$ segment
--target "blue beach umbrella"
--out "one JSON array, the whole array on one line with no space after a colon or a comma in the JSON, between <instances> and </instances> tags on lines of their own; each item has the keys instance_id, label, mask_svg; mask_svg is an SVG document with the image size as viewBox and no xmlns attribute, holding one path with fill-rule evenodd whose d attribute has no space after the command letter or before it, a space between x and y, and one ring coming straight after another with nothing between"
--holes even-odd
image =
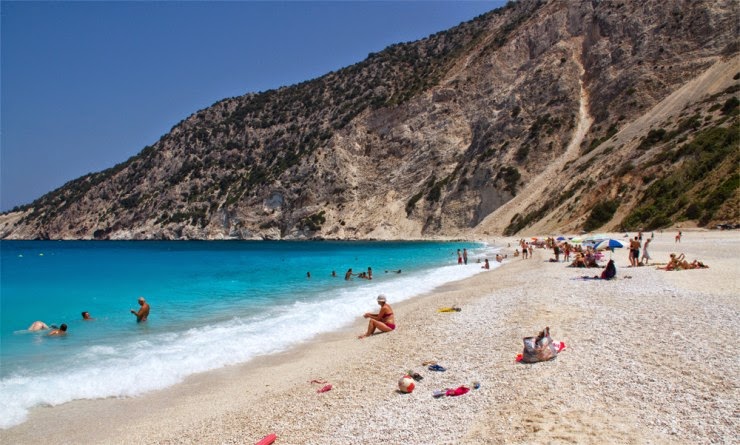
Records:
<instances>
[{"instance_id":1,"label":"blue beach umbrella","mask_svg":"<svg viewBox=\"0 0 740 445\"><path fill-rule=\"evenodd\" d=\"M567 239L564 236L560 236L555 240L560 241L564 241Z\"/></svg>"},{"instance_id":2,"label":"blue beach umbrella","mask_svg":"<svg viewBox=\"0 0 740 445\"><path fill-rule=\"evenodd\" d=\"M613 251L614 248L622 248L626 247L625 243L619 240L608 238L610 239L605 239L598 242L594 247L597 250L603 250L608 249Z\"/></svg>"}]
</instances>

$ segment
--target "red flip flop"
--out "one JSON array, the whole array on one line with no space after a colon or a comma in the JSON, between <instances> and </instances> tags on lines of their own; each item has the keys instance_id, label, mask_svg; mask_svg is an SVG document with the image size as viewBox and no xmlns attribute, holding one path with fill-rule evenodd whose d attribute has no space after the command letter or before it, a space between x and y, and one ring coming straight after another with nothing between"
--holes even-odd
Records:
<instances>
[{"instance_id":1,"label":"red flip flop","mask_svg":"<svg viewBox=\"0 0 740 445\"><path fill-rule=\"evenodd\" d=\"M318 390L317 389L317 393L323 393L331 390L332 389L332 385L330 384L327 385Z\"/></svg>"}]
</instances>

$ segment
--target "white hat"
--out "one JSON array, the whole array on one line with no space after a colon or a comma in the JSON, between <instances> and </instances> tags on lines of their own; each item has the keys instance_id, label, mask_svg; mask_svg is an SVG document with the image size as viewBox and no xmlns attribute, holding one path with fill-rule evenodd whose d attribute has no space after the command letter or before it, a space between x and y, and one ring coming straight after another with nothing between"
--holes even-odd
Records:
<instances>
[{"instance_id":1,"label":"white hat","mask_svg":"<svg viewBox=\"0 0 740 445\"><path fill-rule=\"evenodd\" d=\"M386 300L386 296L384 294L380 294L377 298L377 301L380 302L385 302Z\"/></svg>"}]
</instances>

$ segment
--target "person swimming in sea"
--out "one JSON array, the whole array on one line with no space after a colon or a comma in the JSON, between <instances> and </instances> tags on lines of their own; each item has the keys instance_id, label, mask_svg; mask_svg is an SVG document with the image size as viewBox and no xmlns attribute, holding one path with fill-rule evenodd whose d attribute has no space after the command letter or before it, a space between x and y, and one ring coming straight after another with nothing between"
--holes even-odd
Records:
<instances>
[{"instance_id":1,"label":"person swimming in sea","mask_svg":"<svg viewBox=\"0 0 740 445\"><path fill-rule=\"evenodd\" d=\"M66 335L67 328L67 324L62 323L58 329L54 329L46 335L49 336L62 336Z\"/></svg>"},{"instance_id":2,"label":"person swimming in sea","mask_svg":"<svg viewBox=\"0 0 740 445\"><path fill-rule=\"evenodd\" d=\"M29 326L28 331L34 331L47 330L51 328L45 323L41 321L35 321Z\"/></svg>"}]
</instances>

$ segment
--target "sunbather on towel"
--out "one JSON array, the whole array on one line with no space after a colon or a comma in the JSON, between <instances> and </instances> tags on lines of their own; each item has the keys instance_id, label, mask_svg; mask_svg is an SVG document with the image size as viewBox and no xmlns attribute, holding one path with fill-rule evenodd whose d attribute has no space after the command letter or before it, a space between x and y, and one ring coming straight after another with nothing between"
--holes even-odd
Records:
<instances>
[{"instance_id":1,"label":"sunbather on towel","mask_svg":"<svg viewBox=\"0 0 740 445\"><path fill-rule=\"evenodd\" d=\"M664 267L660 267L657 269L663 269L668 271L675 270L684 270L702 268L709 268L700 261L696 260L690 263L685 259L685 254L677 255L671 252L669 263Z\"/></svg>"}]
</instances>

